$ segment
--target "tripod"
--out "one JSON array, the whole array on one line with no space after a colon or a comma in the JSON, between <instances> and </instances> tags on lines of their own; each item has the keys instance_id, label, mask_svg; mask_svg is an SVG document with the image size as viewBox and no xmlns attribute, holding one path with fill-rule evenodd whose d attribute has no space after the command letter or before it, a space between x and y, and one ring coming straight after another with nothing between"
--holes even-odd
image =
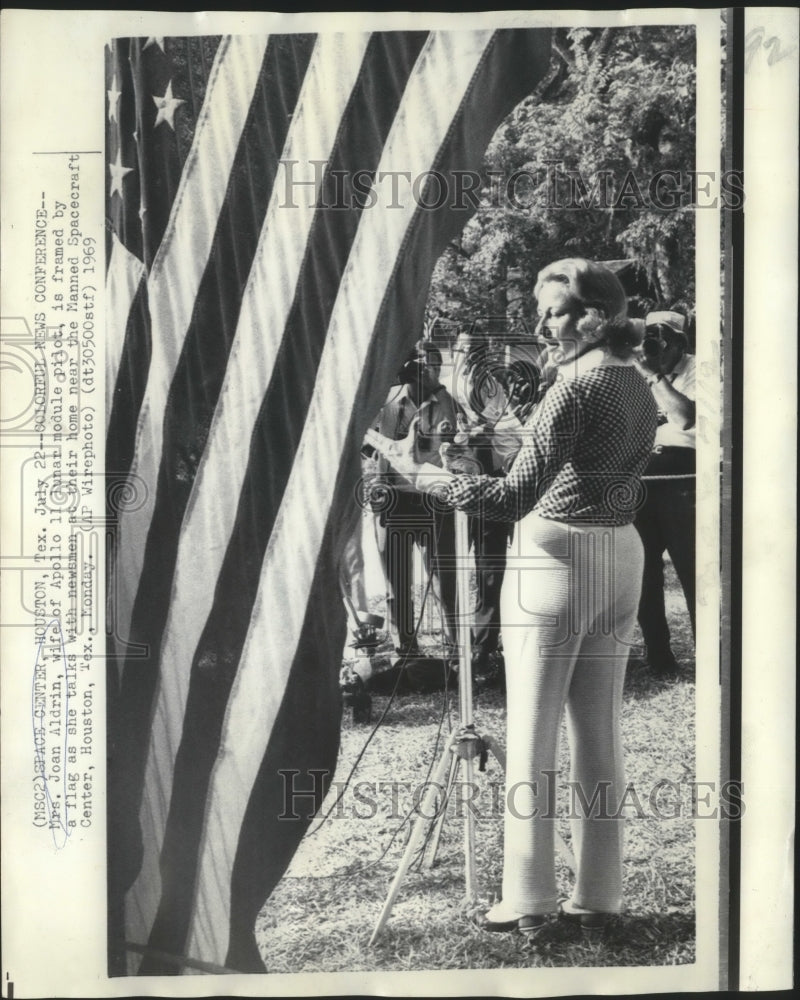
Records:
<instances>
[{"instance_id":1,"label":"tripod","mask_svg":"<svg viewBox=\"0 0 800 1000\"><path fill-rule=\"evenodd\" d=\"M457 604L459 613L458 632L459 666L459 706L460 726L453 734L440 759L418 808L419 815L415 821L399 866L369 943L373 944L387 922L405 876L425 838L427 825L433 815L436 824L432 853L434 857L444 819L446 798L440 811L436 811L438 794L447 778L448 788L463 767L465 783L472 786L475 757L483 757L490 749L505 771L505 753L493 739L479 734L473 720L471 656L471 634L467 610L470 606L469 575L466 562L469 548L467 515L460 511L455 511L455 540ZM476 900L475 835L474 815L468 807L465 815L464 838L466 897L470 902Z\"/></svg>"}]
</instances>

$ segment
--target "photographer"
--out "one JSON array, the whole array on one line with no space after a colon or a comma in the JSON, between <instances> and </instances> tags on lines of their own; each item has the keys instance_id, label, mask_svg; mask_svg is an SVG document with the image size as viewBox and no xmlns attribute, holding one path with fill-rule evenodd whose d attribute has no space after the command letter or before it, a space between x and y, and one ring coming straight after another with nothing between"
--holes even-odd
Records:
<instances>
[{"instance_id":1,"label":"photographer","mask_svg":"<svg viewBox=\"0 0 800 1000\"><path fill-rule=\"evenodd\" d=\"M396 474L383 457L377 457L375 488L377 514L381 529L377 532L380 555L387 584L387 616L390 629L397 636L399 655L418 656L419 652L415 637L414 607L411 593L414 544L418 545L436 597L444 614L444 640L451 645L455 639L456 594L454 517L452 512L439 509L431 499L417 492L405 478ZM401 387L382 408L374 427L382 436L395 440L404 439L416 416L415 453L420 461L441 466L439 451L442 444L452 442L457 426L457 407L452 397L439 381L442 359L438 346L421 340L404 364L398 377Z\"/></svg>"},{"instance_id":2,"label":"photographer","mask_svg":"<svg viewBox=\"0 0 800 1000\"><path fill-rule=\"evenodd\" d=\"M659 411L654 450L644 475L646 498L635 523L643 542L645 554L643 582L638 618L647 650L647 660L654 672L664 676L675 674L678 668L670 644L670 634L665 615L663 553L668 552L683 589L693 630L695 626L695 357L689 353L685 316L673 311L650 312L645 319L645 333L639 365L649 384Z\"/></svg>"}]
</instances>

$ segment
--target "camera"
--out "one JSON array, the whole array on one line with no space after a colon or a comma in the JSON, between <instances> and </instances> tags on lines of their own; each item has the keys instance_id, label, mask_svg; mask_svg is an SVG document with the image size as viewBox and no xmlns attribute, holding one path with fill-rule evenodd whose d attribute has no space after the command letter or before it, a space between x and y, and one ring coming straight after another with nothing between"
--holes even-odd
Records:
<instances>
[{"instance_id":1,"label":"camera","mask_svg":"<svg viewBox=\"0 0 800 1000\"><path fill-rule=\"evenodd\" d=\"M418 358L413 358L405 362L402 366L397 376L396 381L400 385L417 383L421 379L425 366L425 361Z\"/></svg>"},{"instance_id":2,"label":"camera","mask_svg":"<svg viewBox=\"0 0 800 1000\"><path fill-rule=\"evenodd\" d=\"M663 350L665 345L660 335L647 333L642 342L642 350L645 355L649 357L657 357Z\"/></svg>"},{"instance_id":3,"label":"camera","mask_svg":"<svg viewBox=\"0 0 800 1000\"><path fill-rule=\"evenodd\" d=\"M437 345L429 341L422 340L417 343L404 362L396 376L395 384L405 385L412 385L420 382L427 369L431 367L440 368L442 363L442 356L441 351Z\"/></svg>"}]
</instances>

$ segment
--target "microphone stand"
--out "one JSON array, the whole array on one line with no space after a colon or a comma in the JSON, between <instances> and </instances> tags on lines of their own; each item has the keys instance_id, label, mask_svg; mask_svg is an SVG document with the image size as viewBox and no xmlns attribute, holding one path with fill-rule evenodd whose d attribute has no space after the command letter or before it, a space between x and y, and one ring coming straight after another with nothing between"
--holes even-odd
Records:
<instances>
[{"instance_id":1,"label":"microphone stand","mask_svg":"<svg viewBox=\"0 0 800 1000\"><path fill-rule=\"evenodd\" d=\"M438 804L439 793L454 783L462 768L465 784L472 786L475 757L480 758L480 770L484 769L487 752L491 751L505 771L505 752L493 738L480 734L476 729L473 716L470 614L470 577L468 565L469 544L467 514L455 511L455 540L459 667L459 727L452 735L440 759L417 810L418 814L384 905L369 942L374 943L387 922L405 876L426 837L428 825L433 817L436 824L433 855L427 865L432 866L447 803L446 794ZM464 819L465 902L476 902L478 893L475 857L475 820L471 809L467 807Z\"/></svg>"}]
</instances>

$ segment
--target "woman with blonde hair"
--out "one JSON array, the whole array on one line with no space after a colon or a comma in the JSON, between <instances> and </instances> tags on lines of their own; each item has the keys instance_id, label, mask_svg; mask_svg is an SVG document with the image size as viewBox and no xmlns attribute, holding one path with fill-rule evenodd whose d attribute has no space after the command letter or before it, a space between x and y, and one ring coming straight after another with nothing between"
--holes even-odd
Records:
<instances>
[{"instance_id":1,"label":"woman with blonde hair","mask_svg":"<svg viewBox=\"0 0 800 1000\"><path fill-rule=\"evenodd\" d=\"M625 788L620 723L624 674L639 600L643 562L642 544L632 522L641 499L640 476L651 453L658 415L649 388L633 361L640 334L626 316L626 295L615 274L600 264L577 258L558 261L539 272L535 290L540 320L536 331L548 341L547 360L557 376L524 427L524 444L506 478L457 474L415 462L409 441L391 442L374 434L371 441L420 491L435 492L441 501L472 515L517 522L500 604L506 667L508 721L502 900L486 913L483 927L494 932L514 929L534 934L554 912L592 927L622 908L622 804ZM558 900L554 863L555 783L559 734L565 708L571 760L571 830L577 869L570 899ZM446 469L456 466L452 451L445 456Z\"/></svg>"}]
</instances>

